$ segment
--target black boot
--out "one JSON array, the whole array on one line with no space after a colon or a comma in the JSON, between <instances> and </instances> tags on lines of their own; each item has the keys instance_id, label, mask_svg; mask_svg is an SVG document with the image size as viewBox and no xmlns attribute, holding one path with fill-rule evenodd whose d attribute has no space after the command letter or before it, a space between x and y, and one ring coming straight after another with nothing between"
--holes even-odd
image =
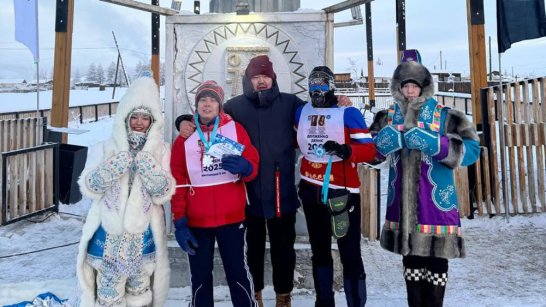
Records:
<instances>
[{"instance_id":1,"label":"black boot","mask_svg":"<svg viewBox=\"0 0 546 307\"><path fill-rule=\"evenodd\" d=\"M364 273L360 278L356 279L344 279L344 289L348 307L364 307L367 299L366 281L366 277Z\"/></svg>"},{"instance_id":2,"label":"black boot","mask_svg":"<svg viewBox=\"0 0 546 307\"><path fill-rule=\"evenodd\" d=\"M424 302L424 297L426 294L425 290L426 283L425 274L423 273L423 269L417 268L408 268L404 267L404 278L406 283L408 306L411 307L420 307L425 306Z\"/></svg>"},{"instance_id":3,"label":"black boot","mask_svg":"<svg viewBox=\"0 0 546 307\"><path fill-rule=\"evenodd\" d=\"M426 295L425 296L424 306L431 307L442 307L448 278L446 273L432 273L428 270L426 280L425 291Z\"/></svg>"},{"instance_id":4,"label":"black boot","mask_svg":"<svg viewBox=\"0 0 546 307\"><path fill-rule=\"evenodd\" d=\"M424 283L421 281L412 281L406 280L407 297L408 305L410 307L420 307L425 306L424 304L424 300L423 296L424 292Z\"/></svg>"},{"instance_id":5,"label":"black boot","mask_svg":"<svg viewBox=\"0 0 546 307\"><path fill-rule=\"evenodd\" d=\"M322 266L320 267L313 267L313 271L314 283L316 294L316 298L315 307L334 307L335 305L334 295L333 288L333 267L327 266Z\"/></svg>"}]
</instances>

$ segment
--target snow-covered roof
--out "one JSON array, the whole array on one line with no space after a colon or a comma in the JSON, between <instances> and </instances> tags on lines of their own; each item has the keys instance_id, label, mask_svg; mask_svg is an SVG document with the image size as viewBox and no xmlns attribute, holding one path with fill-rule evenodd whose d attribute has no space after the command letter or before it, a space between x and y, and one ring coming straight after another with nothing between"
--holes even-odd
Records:
<instances>
[{"instance_id":1,"label":"snow-covered roof","mask_svg":"<svg viewBox=\"0 0 546 307\"><path fill-rule=\"evenodd\" d=\"M25 79L0 79L0 84L22 84L27 82L27 80Z\"/></svg>"}]
</instances>

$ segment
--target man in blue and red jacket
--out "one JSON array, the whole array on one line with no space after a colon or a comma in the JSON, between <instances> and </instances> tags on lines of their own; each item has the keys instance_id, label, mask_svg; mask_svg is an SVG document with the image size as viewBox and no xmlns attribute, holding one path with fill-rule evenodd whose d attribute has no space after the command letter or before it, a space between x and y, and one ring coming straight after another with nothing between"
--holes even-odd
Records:
<instances>
[{"instance_id":1,"label":"man in blue and red jacket","mask_svg":"<svg viewBox=\"0 0 546 307\"><path fill-rule=\"evenodd\" d=\"M349 195L345 208L348 216L349 226L347 232L337 240L343 269L344 288L348 306L364 306L366 298L365 272L361 256L360 242L361 238L360 196L359 191L360 183L357 172L357 162L371 162L376 155L376 149L360 111L353 107L339 107L334 92L334 75L328 67L320 66L313 69L309 77L309 92L312 102L298 108L295 119L298 145L303 155L301 166L301 180L299 186L299 195L304 209L312 252L312 264L316 295L316 306L334 306L333 277L333 261L331 252L332 232L332 214L321 195L324 185L331 195L347 190Z\"/></svg>"}]
</instances>

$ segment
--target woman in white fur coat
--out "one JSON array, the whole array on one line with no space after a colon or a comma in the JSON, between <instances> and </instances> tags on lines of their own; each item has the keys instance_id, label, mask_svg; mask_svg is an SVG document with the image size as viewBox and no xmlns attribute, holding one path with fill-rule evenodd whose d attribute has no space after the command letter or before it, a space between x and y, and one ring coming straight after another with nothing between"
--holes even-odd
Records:
<instances>
[{"instance_id":1,"label":"woman in white fur coat","mask_svg":"<svg viewBox=\"0 0 546 307\"><path fill-rule=\"evenodd\" d=\"M77 274L81 291L81 306L164 306L169 288L170 267L168 257L163 204L170 199L175 190L175 182L170 172L170 146L163 141L163 116L160 109L159 92L153 79L142 78L134 81L120 101L113 126L111 138L93 148L95 152L90 151L86 166L78 181L82 194L94 200L83 227L77 262Z\"/></svg>"}]
</instances>

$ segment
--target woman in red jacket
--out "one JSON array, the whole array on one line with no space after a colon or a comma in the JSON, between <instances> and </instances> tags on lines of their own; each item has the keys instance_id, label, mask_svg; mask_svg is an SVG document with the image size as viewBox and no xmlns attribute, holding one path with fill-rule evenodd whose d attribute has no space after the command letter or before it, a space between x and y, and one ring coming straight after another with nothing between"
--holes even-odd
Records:
<instances>
[{"instance_id":1,"label":"woman in red jacket","mask_svg":"<svg viewBox=\"0 0 546 307\"><path fill-rule=\"evenodd\" d=\"M178 136L173 146L171 158L171 170L177 182L177 190L171 201L174 219L176 239L182 249L188 253L191 273L192 293L192 306L213 306L213 266L214 246L217 241L232 299L233 306L258 306L254 296L252 278L248 270L245 254L246 249L244 220L245 216L246 194L244 182L254 179L257 173L259 157L244 128L221 111L224 97L223 89L213 81L205 81L197 90L195 98L197 110L194 119L197 129L188 139Z\"/></svg>"}]
</instances>

